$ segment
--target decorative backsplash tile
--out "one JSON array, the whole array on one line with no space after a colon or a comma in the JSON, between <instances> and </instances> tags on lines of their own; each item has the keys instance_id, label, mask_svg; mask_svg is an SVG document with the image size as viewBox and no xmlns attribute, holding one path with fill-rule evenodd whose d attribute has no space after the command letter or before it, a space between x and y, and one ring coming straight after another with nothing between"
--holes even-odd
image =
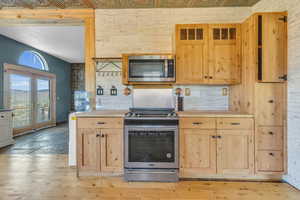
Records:
<instances>
[{"instance_id":1,"label":"decorative backsplash tile","mask_svg":"<svg viewBox=\"0 0 300 200\"><path fill-rule=\"evenodd\" d=\"M111 63L99 62L97 65L96 83L96 87L101 86L104 90L104 95L98 96L96 98L96 106L97 110L110 110L129 109L132 105L132 95L127 96L123 94L123 90L127 87L122 84L121 69L121 62L115 62ZM184 110L228 110L229 104L229 100L228 96L222 96L222 88L229 88L226 86L198 86L194 85L190 86L176 85L178 86L174 86L174 96L175 94L175 88L182 88L184 94L185 88L190 88L190 96L184 96ZM117 88L118 92L117 96L110 96L110 89L114 86Z\"/></svg>"}]
</instances>

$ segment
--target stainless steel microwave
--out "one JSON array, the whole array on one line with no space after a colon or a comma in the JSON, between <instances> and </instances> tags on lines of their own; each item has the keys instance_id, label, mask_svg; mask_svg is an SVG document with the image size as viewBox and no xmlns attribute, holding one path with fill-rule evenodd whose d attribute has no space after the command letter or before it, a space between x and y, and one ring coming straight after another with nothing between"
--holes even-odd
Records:
<instances>
[{"instance_id":1,"label":"stainless steel microwave","mask_svg":"<svg viewBox=\"0 0 300 200\"><path fill-rule=\"evenodd\" d=\"M159 55L136 55L128 56L128 81L131 82L175 82L175 56L171 54L163 54Z\"/></svg>"}]
</instances>

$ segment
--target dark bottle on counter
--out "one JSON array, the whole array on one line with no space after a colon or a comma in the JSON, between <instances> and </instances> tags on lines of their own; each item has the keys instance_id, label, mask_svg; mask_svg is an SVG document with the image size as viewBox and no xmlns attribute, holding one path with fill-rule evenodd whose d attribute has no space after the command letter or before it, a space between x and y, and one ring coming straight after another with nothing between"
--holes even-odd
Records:
<instances>
[{"instance_id":1,"label":"dark bottle on counter","mask_svg":"<svg viewBox=\"0 0 300 200\"><path fill-rule=\"evenodd\" d=\"M184 110L183 105L184 97L177 96L177 110L179 111L183 111Z\"/></svg>"}]
</instances>

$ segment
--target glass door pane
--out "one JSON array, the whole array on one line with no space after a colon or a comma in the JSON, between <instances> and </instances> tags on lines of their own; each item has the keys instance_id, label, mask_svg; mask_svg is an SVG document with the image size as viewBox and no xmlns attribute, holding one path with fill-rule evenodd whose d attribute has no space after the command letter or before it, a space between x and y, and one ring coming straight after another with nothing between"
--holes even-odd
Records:
<instances>
[{"instance_id":1,"label":"glass door pane","mask_svg":"<svg viewBox=\"0 0 300 200\"><path fill-rule=\"evenodd\" d=\"M37 112L36 110L37 115L36 117L37 123L40 123L50 121L51 117L50 104L51 101L50 80L42 79L38 79L36 80L37 86L37 93L36 98L37 96L37 107L36 105Z\"/></svg>"},{"instance_id":2,"label":"glass door pane","mask_svg":"<svg viewBox=\"0 0 300 200\"><path fill-rule=\"evenodd\" d=\"M13 114L14 112L13 123L13 128L22 128L26 127L31 126L32 122L32 106L31 99L32 95L31 90L32 90L31 85L31 78L27 76L23 75L14 74L10 74L9 78L10 82L10 104L12 109L14 109Z\"/></svg>"}]
</instances>

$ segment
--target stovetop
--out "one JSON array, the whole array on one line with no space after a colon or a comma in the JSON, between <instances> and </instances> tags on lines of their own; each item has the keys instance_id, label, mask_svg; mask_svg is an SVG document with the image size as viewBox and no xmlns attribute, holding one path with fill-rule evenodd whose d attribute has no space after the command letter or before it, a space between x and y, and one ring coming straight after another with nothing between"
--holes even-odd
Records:
<instances>
[{"instance_id":1,"label":"stovetop","mask_svg":"<svg viewBox=\"0 0 300 200\"><path fill-rule=\"evenodd\" d=\"M141 108L130 108L130 110L129 112L125 114L125 118L129 119L133 118L138 119L146 119L150 118L161 119L168 119L172 118L177 119L177 114L174 109L164 108L166 109L156 108L147 109Z\"/></svg>"}]
</instances>

